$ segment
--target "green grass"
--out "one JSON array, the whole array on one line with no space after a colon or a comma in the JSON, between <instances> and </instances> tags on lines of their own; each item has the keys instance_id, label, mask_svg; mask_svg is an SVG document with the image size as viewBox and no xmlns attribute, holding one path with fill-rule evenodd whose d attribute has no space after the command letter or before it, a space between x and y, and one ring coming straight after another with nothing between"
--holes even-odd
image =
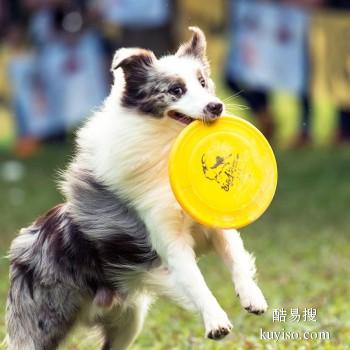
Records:
<instances>
[{"instance_id":1,"label":"green grass","mask_svg":"<svg viewBox=\"0 0 350 350\"><path fill-rule=\"evenodd\" d=\"M348 212L350 193L349 177L350 171L350 148L341 149L290 151L277 153L279 168L279 184L275 199L266 214L257 222L242 230L242 235L248 249L256 253L260 284L270 304L270 308L267 314L259 317L248 314L240 307L228 275L221 263L213 256L206 257L200 263L209 285L229 315L234 325L233 333L222 342L214 342L203 338L203 329L199 318L181 309L169 301L161 299L152 307L142 333L132 349L173 349L227 349L348 349L350 344L350 265L349 260L350 244L349 239L350 217ZM0 207L0 254L5 254L11 241L19 228L30 223L32 219L62 199L55 188L56 171L69 161L70 146L54 145L47 147L36 156L22 162L25 172L22 180L13 184L0 179ZM259 339L260 328L267 330L323 330L331 332L330 342L285 341L276 343ZM318 312L318 322L272 323L272 308L283 308L288 310L292 307L315 307ZM96 349L97 342L88 329L77 328L61 349L88 350ZM8 282L8 262L4 257L0 262L0 337L4 336L3 318Z\"/></svg>"}]
</instances>

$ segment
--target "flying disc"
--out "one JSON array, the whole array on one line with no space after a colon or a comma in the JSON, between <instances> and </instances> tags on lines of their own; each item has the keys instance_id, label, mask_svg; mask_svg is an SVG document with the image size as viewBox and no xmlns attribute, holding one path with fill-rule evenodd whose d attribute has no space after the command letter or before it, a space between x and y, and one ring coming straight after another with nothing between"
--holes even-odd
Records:
<instances>
[{"instance_id":1,"label":"flying disc","mask_svg":"<svg viewBox=\"0 0 350 350\"><path fill-rule=\"evenodd\" d=\"M277 167L274 154L268 142L261 132L249 122L237 117L222 117L208 126L200 121L195 121L188 125L178 136L172 148L169 159L169 176L172 189L177 200L181 206L195 221L208 226L222 228L240 228L253 222L263 214L273 199L277 184Z\"/></svg>"}]
</instances>

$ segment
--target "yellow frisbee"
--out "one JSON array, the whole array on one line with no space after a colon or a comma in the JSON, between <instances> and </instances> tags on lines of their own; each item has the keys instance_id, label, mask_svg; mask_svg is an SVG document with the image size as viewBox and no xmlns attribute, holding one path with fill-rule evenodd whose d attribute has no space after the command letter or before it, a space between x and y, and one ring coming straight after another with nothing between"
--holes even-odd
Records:
<instances>
[{"instance_id":1,"label":"yellow frisbee","mask_svg":"<svg viewBox=\"0 0 350 350\"><path fill-rule=\"evenodd\" d=\"M205 125L199 121L194 121L182 131L176 140L171 151L169 161L169 176L172 189L177 200L182 207L195 221L208 226L222 228L240 228L251 223L260 217L271 203L277 184L277 167L274 154L268 142L260 131L250 123L238 117L222 117L211 125Z\"/></svg>"}]
</instances>

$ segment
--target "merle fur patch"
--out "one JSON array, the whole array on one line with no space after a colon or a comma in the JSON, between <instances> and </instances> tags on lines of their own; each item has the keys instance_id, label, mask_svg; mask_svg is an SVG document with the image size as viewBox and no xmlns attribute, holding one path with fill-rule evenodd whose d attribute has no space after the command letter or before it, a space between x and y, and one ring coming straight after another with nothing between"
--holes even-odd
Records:
<instances>
[{"instance_id":1,"label":"merle fur patch","mask_svg":"<svg viewBox=\"0 0 350 350\"><path fill-rule=\"evenodd\" d=\"M108 307L114 295L121 295L129 290L126 281L147 270L159 260L149 241L148 233L144 224L134 210L95 179L92 174L77 167L66 172L69 179L69 202L57 206L35 221L30 227L23 229L11 245L10 254L10 288L7 303L6 321L8 333L12 348L20 349L24 343L32 348L46 350L55 349L74 323L86 298L100 297L103 292L102 305Z\"/></svg>"},{"instance_id":2,"label":"merle fur patch","mask_svg":"<svg viewBox=\"0 0 350 350\"><path fill-rule=\"evenodd\" d=\"M142 113L150 115L159 118L163 117L165 110L174 102L179 99L182 95L173 94L169 91L175 86L180 87L184 94L186 91L186 86L184 81L180 77L167 75L163 73L157 72L153 65L153 56L142 52L140 55L134 55L123 60L116 68L120 67L123 69L126 86L122 98L122 106L130 108L135 108Z\"/></svg>"},{"instance_id":3,"label":"merle fur patch","mask_svg":"<svg viewBox=\"0 0 350 350\"><path fill-rule=\"evenodd\" d=\"M144 223L139 217L135 210L124 201L105 187L104 185L95 180L93 176L88 171L81 169L71 169L67 173L69 180L70 191L67 195L69 200L69 211L74 221L87 238L97 247L100 256L107 267L111 266L120 272L126 270L143 268L145 269L156 260L158 256L153 249L149 240L149 235ZM115 276L114 280L115 284L117 279Z\"/></svg>"}]
</instances>

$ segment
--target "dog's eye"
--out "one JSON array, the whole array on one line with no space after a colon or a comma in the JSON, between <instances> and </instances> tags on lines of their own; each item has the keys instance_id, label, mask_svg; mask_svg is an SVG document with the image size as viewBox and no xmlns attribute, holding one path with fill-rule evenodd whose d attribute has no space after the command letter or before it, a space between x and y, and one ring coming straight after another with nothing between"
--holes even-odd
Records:
<instances>
[{"instance_id":1,"label":"dog's eye","mask_svg":"<svg viewBox=\"0 0 350 350\"><path fill-rule=\"evenodd\" d=\"M180 86L176 86L178 85L174 86L169 89L169 93L175 96L181 96L184 92L183 88Z\"/></svg>"},{"instance_id":2,"label":"dog's eye","mask_svg":"<svg viewBox=\"0 0 350 350\"><path fill-rule=\"evenodd\" d=\"M206 86L206 82L204 78L200 78L199 81L202 87L205 88Z\"/></svg>"}]
</instances>

